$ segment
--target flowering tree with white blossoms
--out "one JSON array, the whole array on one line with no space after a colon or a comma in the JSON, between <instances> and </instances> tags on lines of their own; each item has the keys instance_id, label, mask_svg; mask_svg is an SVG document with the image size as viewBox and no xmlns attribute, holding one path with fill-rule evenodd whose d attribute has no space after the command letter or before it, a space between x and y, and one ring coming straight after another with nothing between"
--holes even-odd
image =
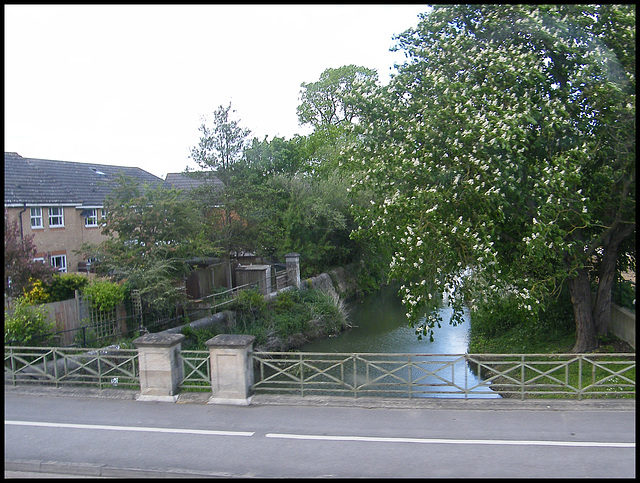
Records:
<instances>
[{"instance_id":1,"label":"flowering tree with white blossoms","mask_svg":"<svg viewBox=\"0 0 640 483\"><path fill-rule=\"evenodd\" d=\"M408 57L388 86L380 88L360 116L360 145L352 157L353 189L372 192L371 206L359 213L359 232L376 237L392 248L391 277L406 281L401 290L408 317L420 335L432 335L432 329L439 324L436 308L443 294L454 309L453 324L461 321L464 308L489 307L496 298L513 297L534 314L567 283L574 309L576 328L575 353L597 348L597 335L607 333L613 277L629 261L635 270L635 250L629 240L635 238L635 5L446 5L422 15L420 23L397 37L398 47ZM591 283L598 285L595 308L591 309Z\"/></svg>"}]
</instances>

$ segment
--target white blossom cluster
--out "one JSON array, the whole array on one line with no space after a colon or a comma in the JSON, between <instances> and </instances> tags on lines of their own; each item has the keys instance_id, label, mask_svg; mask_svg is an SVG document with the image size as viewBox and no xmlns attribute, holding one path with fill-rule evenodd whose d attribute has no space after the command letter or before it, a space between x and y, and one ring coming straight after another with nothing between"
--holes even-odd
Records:
<instances>
[{"instance_id":1,"label":"white blossom cluster","mask_svg":"<svg viewBox=\"0 0 640 483\"><path fill-rule=\"evenodd\" d=\"M472 310L496 294L510 293L520 299L523 307L532 311L548 289L526 274L544 269L550 281L556 273L546 267L562 265L562 258L577 248L570 233L590 222L589 196L583 193L581 164L590 156L589 123L577 123L574 112L581 93L576 91L574 100L558 95L553 60L547 52L571 52L581 46L575 38L565 35L562 18L553 19L554 7L550 5L545 13L531 5L523 9L513 6L516 12L527 12L503 28L517 33L516 40L498 35L493 39L479 41L472 33L457 29L449 22L424 22L402 43L410 59L388 87L379 90L371 101L375 107L371 120L362 124L362 138L369 142L359 154L362 169L352 177L352 190L370 188L377 194L359 220L360 228L391 242L395 252L390 265L392 276L408 281L403 288L403 300L411 320L418 320L424 310L434 307L438 298L445 296L455 308L466 302ZM508 243L522 255L517 266L501 266L504 256L497 247ZM500 25L495 10L488 15L487 25ZM546 49L531 48L535 43L544 44Z\"/></svg>"}]
</instances>

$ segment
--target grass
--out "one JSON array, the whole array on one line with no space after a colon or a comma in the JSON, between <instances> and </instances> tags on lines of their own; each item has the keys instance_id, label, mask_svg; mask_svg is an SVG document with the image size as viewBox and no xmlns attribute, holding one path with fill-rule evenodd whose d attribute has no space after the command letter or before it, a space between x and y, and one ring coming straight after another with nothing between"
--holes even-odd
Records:
<instances>
[{"instance_id":1,"label":"grass","mask_svg":"<svg viewBox=\"0 0 640 483\"><path fill-rule=\"evenodd\" d=\"M493 377L491 388L506 398L518 398L522 396L523 384L526 398L555 398L578 397L583 399L592 398L635 398L635 357L624 357L604 354L582 355L532 355L520 357L515 356L491 357L482 358L482 376L485 380Z\"/></svg>"},{"instance_id":2,"label":"grass","mask_svg":"<svg viewBox=\"0 0 640 483\"><path fill-rule=\"evenodd\" d=\"M600 347L592 354L587 354L580 362L576 360L567 365L561 362L577 358L571 352L575 342L575 328L572 317L566 307L559 306L556 311L550 311L545 317L533 322L525 317L514 316L504 308L498 308L497 314L484 314L472 319L469 348L469 354L532 354L523 358L526 364L522 365L522 358L505 356L500 358L500 365L490 356L483 357L482 378L495 377L491 387L505 397L521 397L520 381L528 382L526 398L564 398L568 397L593 398L635 398L635 351L629 345L613 336L600 340ZM621 353L634 353L626 358L614 355ZM552 313L557 319L551 319ZM509 364L509 358L514 362Z\"/></svg>"}]
</instances>

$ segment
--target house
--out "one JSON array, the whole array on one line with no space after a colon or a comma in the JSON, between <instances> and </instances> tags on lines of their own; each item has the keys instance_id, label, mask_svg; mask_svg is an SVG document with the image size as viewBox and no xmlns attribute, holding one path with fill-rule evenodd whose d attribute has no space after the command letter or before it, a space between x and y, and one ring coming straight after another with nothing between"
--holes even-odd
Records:
<instances>
[{"instance_id":1,"label":"house","mask_svg":"<svg viewBox=\"0 0 640 483\"><path fill-rule=\"evenodd\" d=\"M136 180L140 183L155 186L162 184L163 180L139 168L30 158L23 157L16 153L5 152L4 177L4 204L10 217L17 219L23 236L34 235L33 241L37 249L36 257L56 267L62 272L86 271L89 260L84 260L81 255L74 253L85 243L99 243L106 238L101 232L100 222L104 214L104 200L114 187L114 181L121 173Z\"/></svg>"},{"instance_id":2,"label":"house","mask_svg":"<svg viewBox=\"0 0 640 483\"><path fill-rule=\"evenodd\" d=\"M168 173L164 181L164 186L168 188L179 189L188 192L195 188L198 188L207 185L211 183L214 191L221 191L224 186L223 182L220 179L213 175L206 179L192 177L182 173Z\"/></svg>"}]
</instances>

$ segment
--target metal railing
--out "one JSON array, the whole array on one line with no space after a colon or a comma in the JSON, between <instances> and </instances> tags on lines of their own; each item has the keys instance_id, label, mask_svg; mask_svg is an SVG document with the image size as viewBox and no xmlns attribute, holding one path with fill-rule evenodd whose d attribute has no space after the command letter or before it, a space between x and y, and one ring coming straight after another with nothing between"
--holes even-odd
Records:
<instances>
[{"instance_id":1,"label":"metal railing","mask_svg":"<svg viewBox=\"0 0 640 483\"><path fill-rule=\"evenodd\" d=\"M380 396L391 397L459 397L469 398L495 396L514 398L560 397L565 398L628 397L635 398L635 354L417 354L274 352L253 352L254 369L253 392L258 393L313 395ZM98 349L25 347L5 346L5 384L33 384L63 386L121 387L131 389L140 389L138 350L113 347ZM211 375L208 351L181 351L184 375L180 388L186 391L211 391Z\"/></svg>"},{"instance_id":2,"label":"metal railing","mask_svg":"<svg viewBox=\"0 0 640 483\"><path fill-rule=\"evenodd\" d=\"M468 361L485 383L491 384L493 389L504 397L524 399L528 398L553 396L585 398L635 396L635 375L636 365L634 353L593 353L589 354L538 354L468 355Z\"/></svg>"},{"instance_id":3,"label":"metal railing","mask_svg":"<svg viewBox=\"0 0 640 483\"><path fill-rule=\"evenodd\" d=\"M134 349L121 349L109 347L102 349L54 348L32 347L17 347L5 346L4 366L5 370L5 384L34 384L56 386L90 386L102 389L110 387L121 387L129 389L140 389L140 384L138 358L138 352Z\"/></svg>"},{"instance_id":4,"label":"metal railing","mask_svg":"<svg viewBox=\"0 0 640 483\"><path fill-rule=\"evenodd\" d=\"M220 308L232 303L237 299L240 292L254 288L262 289L260 281L247 284L242 285L203 297L202 296L201 302L205 304L206 308L211 309L214 313Z\"/></svg>"},{"instance_id":5,"label":"metal railing","mask_svg":"<svg viewBox=\"0 0 640 483\"><path fill-rule=\"evenodd\" d=\"M184 377L180 385L180 389L188 391L211 391L211 384L210 365L209 360L210 352L205 350L194 350L190 351L182 351L181 353L183 364Z\"/></svg>"},{"instance_id":6,"label":"metal railing","mask_svg":"<svg viewBox=\"0 0 640 483\"><path fill-rule=\"evenodd\" d=\"M460 397L469 398L493 396L526 398L545 397L567 397L580 399L588 397L635 397L635 354L475 354L379 354L256 352L253 356L256 366L254 389L256 393L272 393L306 395L332 395L406 397Z\"/></svg>"}]
</instances>

